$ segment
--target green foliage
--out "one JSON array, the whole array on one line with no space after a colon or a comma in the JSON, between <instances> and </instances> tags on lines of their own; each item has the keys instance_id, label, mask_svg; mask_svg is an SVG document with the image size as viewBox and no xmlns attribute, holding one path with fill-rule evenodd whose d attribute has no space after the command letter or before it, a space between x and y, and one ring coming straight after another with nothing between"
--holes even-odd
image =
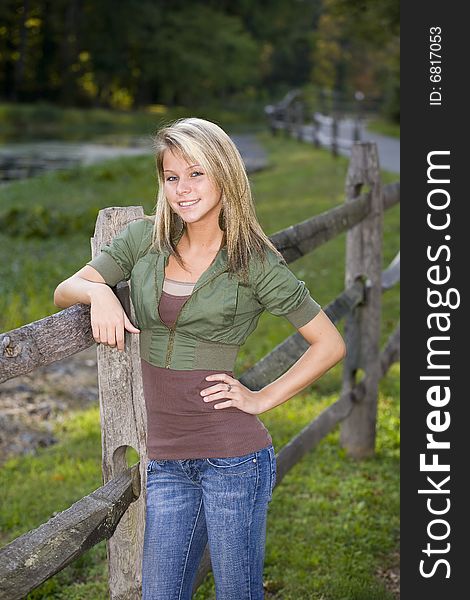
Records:
<instances>
[{"instance_id":1,"label":"green foliage","mask_svg":"<svg viewBox=\"0 0 470 600\"><path fill-rule=\"evenodd\" d=\"M89 140L118 142L122 136L124 145L129 136L141 135L150 136L163 124L189 115L212 120L233 131L251 130L265 126L263 115L263 104L248 94L238 94L223 106L207 101L204 106L189 108L184 106L170 107L161 104L148 106L146 110L121 111L117 110L82 108L62 108L49 103L41 102L26 104L0 103L0 140L9 141L31 141L31 139L64 139L70 141ZM49 113L49 117L44 117L45 113Z\"/></svg>"},{"instance_id":2,"label":"green foliage","mask_svg":"<svg viewBox=\"0 0 470 600\"><path fill-rule=\"evenodd\" d=\"M318 10L319 1L291 6L274 1L259 6L250 2L208 2L204 0L173 0L170 7L165 0L121 0L118 4L105 0L98 3L90 1L46 4L38 0L22 3L10 0L0 10L0 16L5 24L0 30L0 94L9 99L30 100L44 98L67 105L107 106L122 109L153 103L200 105L215 97L224 100L231 95L257 89L258 84L281 79L289 81L296 72L308 76L308 63L305 69L305 36L312 24L312 18Z\"/></svg>"},{"instance_id":3,"label":"green foliage","mask_svg":"<svg viewBox=\"0 0 470 600\"><path fill-rule=\"evenodd\" d=\"M367 129L374 132L391 137L400 138L400 125L395 122L385 120L384 118L377 118L370 120L367 124Z\"/></svg>"},{"instance_id":4,"label":"green foliage","mask_svg":"<svg viewBox=\"0 0 470 600\"><path fill-rule=\"evenodd\" d=\"M400 56L399 37L400 26L399 15L399 3L395 0L364 0L352 3L348 0L323 0L322 5L323 10L314 35L312 80L315 84L340 93L351 102L356 91L364 92L367 102L371 99L378 100L384 116L399 123Z\"/></svg>"},{"instance_id":5,"label":"green foliage","mask_svg":"<svg viewBox=\"0 0 470 600\"><path fill-rule=\"evenodd\" d=\"M0 213L0 229L8 236L27 239L34 238L53 238L72 234L78 232L87 232L91 236L93 232L92 224L96 219L99 210L93 207L74 213L65 213L60 210L48 208L41 205L34 205L30 208L24 208L14 207Z\"/></svg>"},{"instance_id":6,"label":"green foliage","mask_svg":"<svg viewBox=\"0 0 470 600\"><path fill-rule=\"evenodd\" d=\"M166 104L185 104L198 107L212 97L224 97L231 92L255 85L259 82L257 64L253 57L258 55L258 45L249 33L245 30L241 21L237 16L225 14L210 6L192 4L164 12L160 17L161 33L154 42L154 52L148 55L146 59L148 65L153 64L154 77L160 81L161 101Z\"/></svg>"},{"instance_id":7,"label":"green foliage","mask_svg":"<svg viewBox=\"0 0 470 600\"><path fill-rule=\"evenodd\" d=\"M351 2L347 0L315 0L291 2L272 0L262 2L222 0L142 0L53 2L5 0L0 9L0 97L13 102L32 102L42 100L68 106L109 107L122 110L153 104L163 104L201 107L218 102L221 106L254 98L268 102L283 95L288 89L308 83L312 76L315 84L348 92L352 89L378 90L383 97L388 85L389 57L396 55L396 45L389 43L398 38L398 3L394 0ZM56 115L45 106L41 115L52 123Z\"/></svg>"}]
</instances>

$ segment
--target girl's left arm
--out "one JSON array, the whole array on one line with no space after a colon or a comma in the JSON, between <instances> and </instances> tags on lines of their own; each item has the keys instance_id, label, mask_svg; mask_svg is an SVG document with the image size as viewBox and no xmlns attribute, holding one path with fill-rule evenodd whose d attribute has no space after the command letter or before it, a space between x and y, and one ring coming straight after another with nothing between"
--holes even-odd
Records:
<instances>
[{"instance_id":1,"label":"girl's left arm","mask_svg":"<svg viewBox=\"0 0 470 600\"><path fill-rule=\"evenodd\" d=\"M320 311L318 315L298 330L310 345L304 354L281 376L258 392L263 413L285 402L321 377L321 376L346 356L346 347L342 337L337 329L324 312Z\"/></svg>"},{"instance_id":2,"label":"girl's left arm","mask_svg":"<svg viewBox=\"0 0 470 600\"><path fill-rule=\"evenodd\" d=\"M214 374L207 377L207 381L215 381L222 382L205 389L201 393L205 402L224 399L226 401L213 405L216 410L234 406L245 412L253 414L261 414L285 402L321 377L326 372L346 356L346 347L342 337L337 329L324 312L321 310L314 318L298 330L310 345L306 352L279 378L258 391L251 391L234 378L224 374Z\"/></svg>"}]
</instances>

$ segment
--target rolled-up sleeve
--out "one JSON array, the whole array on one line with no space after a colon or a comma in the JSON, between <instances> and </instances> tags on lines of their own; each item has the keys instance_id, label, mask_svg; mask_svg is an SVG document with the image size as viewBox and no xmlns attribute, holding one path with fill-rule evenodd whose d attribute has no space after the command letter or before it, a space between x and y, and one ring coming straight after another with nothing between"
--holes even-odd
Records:
<instances>
[{"instance_id":1,"label":"rolled-up sleeve","mask_svg":"<svg viewBox=\"0 0 470 600\"><path fill-rule=\"evenodd\" d=\"M144 233L145 227L148 231L148 222L143 220L131 221L119 234L115 236L111 243L103 246L100 253L90 261L86 263L98 271L108 285L114 286L119 282L124 280L129 281L134 264L137 260L140 249L144 240Z\"/></svg>"},{"instance_id":2,"label":"rolled-up sleeve","mask_svg":"<svg viewBox=\"0 0 470 600\"><path fill-rule=\"evenodd\" d=\"M255 284L255 294L261 305L269 312L277 316L283 316L297 329L305 325L320 312L321 307L312 297L304 282L298 279L293 272L289 269L284 260L273 253L269 253L268 258L262 268L257 270Z\"/></svg>"}]
</instances>

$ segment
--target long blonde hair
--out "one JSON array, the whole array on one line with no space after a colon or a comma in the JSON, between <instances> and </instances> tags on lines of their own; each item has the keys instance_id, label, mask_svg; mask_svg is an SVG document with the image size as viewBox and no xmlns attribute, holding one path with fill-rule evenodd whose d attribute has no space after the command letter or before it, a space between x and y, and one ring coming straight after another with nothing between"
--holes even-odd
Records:
<instances>
[{"instance_id":1,"label":"long blonde hair","mask_svg":"<svg viewBox=\"0 0 470 600\"><path fill-rule=\"evenodd\" d=\"M152 242L159 251L168 251L182 265L182 259L176 249L175 240L184 226L182 219L172 210L164 192L163 153L168 150L184 158L187 162L200 164L214 184L221 190L222 209L219 218L219 225L224 232L224 239L227 249L228 272L239 273L244 279L247 274L250 259L255 255L263 259L268 248L281 255L263 231L257 219L249 182L243 161L237 148L228 135L215 123L199 118L182 118L160 129L155 136L154 145L157 174L159 187L155 211L155 222L153 231Z\"/></svg>"}]
</instances>

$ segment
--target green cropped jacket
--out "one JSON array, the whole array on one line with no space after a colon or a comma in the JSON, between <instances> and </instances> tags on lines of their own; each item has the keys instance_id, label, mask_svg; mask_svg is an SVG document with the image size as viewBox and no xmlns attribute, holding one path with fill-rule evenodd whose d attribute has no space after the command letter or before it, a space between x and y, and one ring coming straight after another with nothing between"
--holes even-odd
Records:
<instances>
[{"instance_id":1,"label":"green cropped jacket","mask_svg":"<svg viewBox=\"0 0 470 600\"><path fill-rule=\"evenodd\" d=\"M130 293L137 321L135 325L140 329L140 352L143 359L154 365L173 369L192 370L196 369L232 371L240 347L256 327L260 316L265 309L273 314L287 318L295 328L300 328L316 316L320 310L320 306L311 296L303 281L299 281L282 259L268 249L266 261L255 260L249 268L248 283L243 283L234 275L227 272L227 254L225 246L220 250L210 267L200 276L189 299L185 302L174 325L170 328L160 320L158 309L169 253L157 251L152 245L151 240L153 224L150 220L142 219L130 222L108 245L103 246L99 255L87 263L99 272L107 284L112 287L122 280L130 280Z\"/></svg>"}]
</instances>

